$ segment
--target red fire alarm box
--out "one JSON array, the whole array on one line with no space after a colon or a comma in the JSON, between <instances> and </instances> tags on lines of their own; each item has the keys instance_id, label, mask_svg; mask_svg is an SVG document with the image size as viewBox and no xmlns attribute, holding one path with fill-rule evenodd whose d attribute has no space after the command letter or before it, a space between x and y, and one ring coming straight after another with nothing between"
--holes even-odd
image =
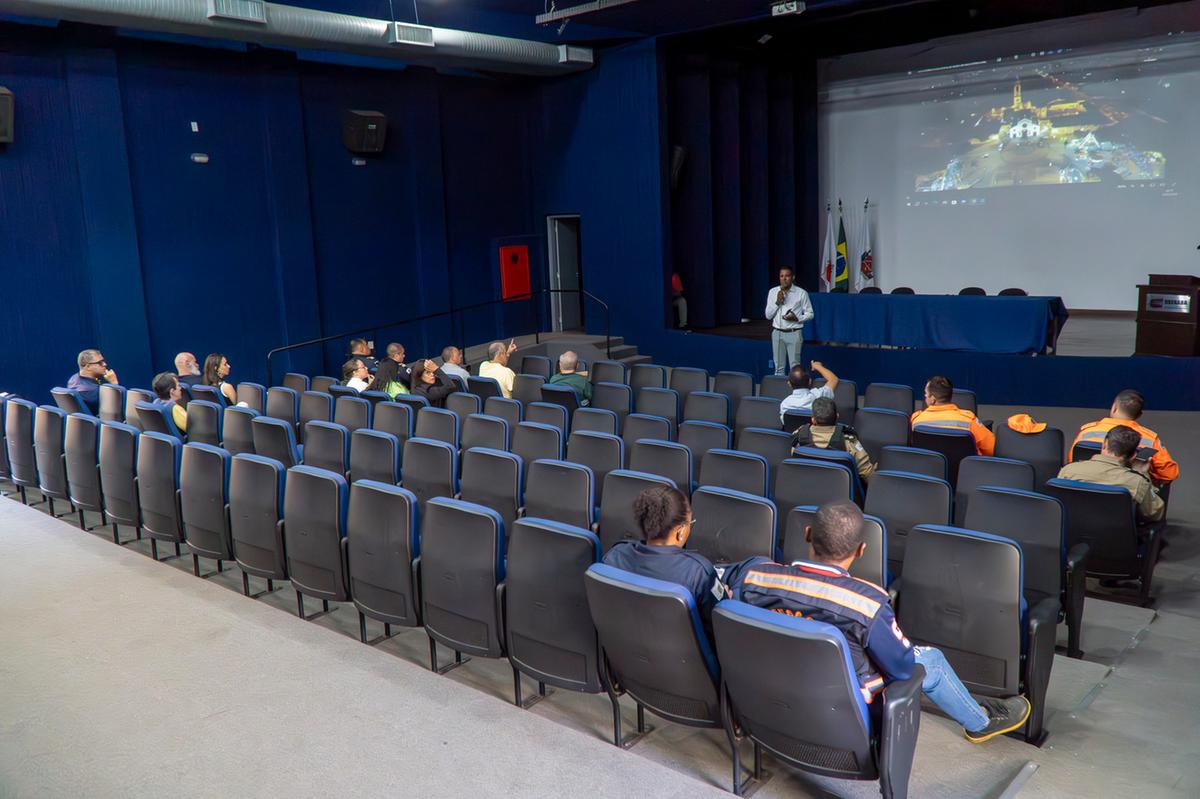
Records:
<instances>
[{"instance_id":1,"label":"red fire alarm box","mask_svg":"<svg viewBox=\"0 0 1200 799\"><path fill-rule=\"evenodd\" d=\"M509 300L520 297L524 297L530 294L529 252L528 245L508 245L499 247L499 253L502 299Z\"/></svg>"}]
</instances>

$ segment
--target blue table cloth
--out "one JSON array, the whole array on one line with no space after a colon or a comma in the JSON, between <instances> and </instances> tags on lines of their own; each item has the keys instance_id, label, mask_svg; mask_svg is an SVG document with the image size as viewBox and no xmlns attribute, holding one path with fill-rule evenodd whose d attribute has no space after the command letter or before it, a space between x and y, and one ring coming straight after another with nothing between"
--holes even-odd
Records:
<instances>
[{"instance_id":1,"label":"blue table cloth","mask_svg":"<svg viewBox=\"0 0 1200 799\"><path fill-rule=\"evenodd\" d=\"M810 296L816 317L805 325L804 338L810 341L835 342L898 346L925 349L1010 353L1042 352L1050 342L1049 337L1065 323L1068 313L1060 297L985 296L815 293Z\"/></svg>"}]
</instances>

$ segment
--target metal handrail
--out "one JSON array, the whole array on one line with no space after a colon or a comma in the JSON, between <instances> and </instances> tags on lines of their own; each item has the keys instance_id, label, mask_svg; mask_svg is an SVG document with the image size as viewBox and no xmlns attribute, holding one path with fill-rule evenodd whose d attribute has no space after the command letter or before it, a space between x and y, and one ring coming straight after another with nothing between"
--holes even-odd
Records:
<instances>
[{"instance_id":1,"label":"metal handrail","mask_svg":"<svg viewBox=\"0 0 1200 799\"><path fill-rule=\"evenodd\" d=\"M393 322L372 325L349 331L277 347L268 352L266 360L268 385L274 385L272 362L273 357L279 353L373 332L382 329L423 322L449 316L453 320L455 313L460 315L460 339L462 338L461 313L472 311L508 302L530 300L557 293L575 293L590 299L601 306L605 313L605 344L606 356L611 358L611 309L607 303L592 293L581 289L543 289L538 292L526 294L453 308L444 311L412 317ZM535 304L535 343L540 343L541 321L541 302Z\"/></svg>"}]
</instances>

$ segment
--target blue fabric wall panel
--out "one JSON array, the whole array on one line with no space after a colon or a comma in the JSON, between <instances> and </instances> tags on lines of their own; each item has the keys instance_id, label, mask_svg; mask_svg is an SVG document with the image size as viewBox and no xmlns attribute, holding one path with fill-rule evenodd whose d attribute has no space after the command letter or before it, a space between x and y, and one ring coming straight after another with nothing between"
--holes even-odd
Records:
<instances>
[{"instance_id":1,"label":"blue fabric wall panel","mask_svg":"<svg viewBox=\"0 0 1200 799\"><path fill-rule=\"evenodd\" d=\"M741 315L748 318L758 318L761 314L767 290L772 279L770 257L769 177L770 167L768 149L764 144L768 139L768 71L764 65L750 65L742 68L740 94L741 134L744 145L741 149L742 252L741 257L742 300Z\"/></svg>"},{"instance_id":2,"label":"blue fabric wall panel","mask_svg":"<svg viewBox=\"0 0 1200 799\"><path fill-rule=\"evenodd\" d=\"M742 251L741 151L744 143L740 135L741 122L738 65L727 60L715 63L712 73L712 138L714 275L716 324L732 324L740 321L742 304ZM753 142L746 140L744 146L753 146Z\"/></svg>"},{"instance_id":3,"label":"blue fabric wall panel","mask_svg":"<svg viewBox=\"0 0 1200 799\"><path fill-rule=\"evenodd\" d=\"M80 198L77 156L63 59L57 54L24 53L15 45L11 51L0 51L0 84L12 89L17 99L15 141L0 151L0 272L4 277L3 311L0 315L0 390L15 391L37 402L48 402L50 387L63 384L76 369L74 361L81 348L107 344L97 340L87 269L87 241Z\"/></svg>"},{"instance_id":4,"label":"blue fabric wall panel","mask_svg":"<svg viewBox=\"0 0 1200 799\"><path fill-rule=\"evenodd\" d=\"M707 61L693 58L679 68L669 80L671 96L679 100L672 108L669 123L669 141L671 146L683 146L687 153L676 187L672 192L672 244L673 266L682 279L688 300L689 323L697 327L709 327L719 324L716 304L717 284L715 271L714 218L714 144L712 138L712 86Z\"/></svg>"}]
</instances>

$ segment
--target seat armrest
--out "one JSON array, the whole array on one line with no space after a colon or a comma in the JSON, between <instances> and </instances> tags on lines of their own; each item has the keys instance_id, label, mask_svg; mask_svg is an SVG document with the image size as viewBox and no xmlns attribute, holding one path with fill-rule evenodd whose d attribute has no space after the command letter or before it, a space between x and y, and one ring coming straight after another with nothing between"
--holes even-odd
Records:
<instances>
[{"instance_id":1,"label":"seat armrest","mask_svg":"<svg viewBox=\"0 0 1200 799\"><path fill-rule=\"evenodd\" d=\"M883 703L879 749L879 771L882 796L904 799L908 794L908 786L919 730L921 713L920 702L925 671L923 666L916 664L911 678L887 684L882 694Z\"/></svg>"},{"instance_id":2,"label":"seat armrest","mask_svg":"<svg viewBox=\"0 0 1200 799\"><path fill-rule=\"evenodd\" d=\"M1026 741L1041 745L1046 694L1053 662L1056 634L1056 626L1060 604L1057 598L1049 597L1037 603L1030 611L1028 625L1028 649L1024 676L1025 694L1031 705L1031 711L1026 727Z\"/></svg>"},{"instance_id":3,"label":"seat armrest","mask_svg":"<svg viewBox=\"0 0 1200 799\"><path fill-rule=\"evenodd\" d=\"M1090 553L1090 546L1085 543L1078 543L1071 548L1067 553L1066 558L1066 567L1068 574L1081 570L1086 565L1086 561Z\"/></svg>"},{"instance_id":4,"label":"seat armrest","mask_svg":"<svg viewBox=\"0 0 1200 799\"><path fill-rule=\"evenodd\" d=\"M503 654L507 654L506 602L506 582L502 581L496 585L496 600L495 609L498 628L497 635L501 650Z\"/></svg>"},{"instance_id":5,"label":"seat armrest","mask_svg":"<svg viewBox=\"0 0 1200 799\"><path fill-rule=\"evenodd\" d=\"M898 577L888 585L886 590L889 597L890 603L894 610L896 609L899 596L900 579Z\"/></svg>"},{"instance_id":6,"label":"seat armrest","mask_svg":"<svg viewBox=\"0 0 1200 799\"><path fill-rule=\"evenodd\" d=\"M423 622L422 589L421 582L421 556L418 556L412 560L411 568L412 572L413 600L413 612L414 626L421 626Z\"/></svg>"}]
</instances>

